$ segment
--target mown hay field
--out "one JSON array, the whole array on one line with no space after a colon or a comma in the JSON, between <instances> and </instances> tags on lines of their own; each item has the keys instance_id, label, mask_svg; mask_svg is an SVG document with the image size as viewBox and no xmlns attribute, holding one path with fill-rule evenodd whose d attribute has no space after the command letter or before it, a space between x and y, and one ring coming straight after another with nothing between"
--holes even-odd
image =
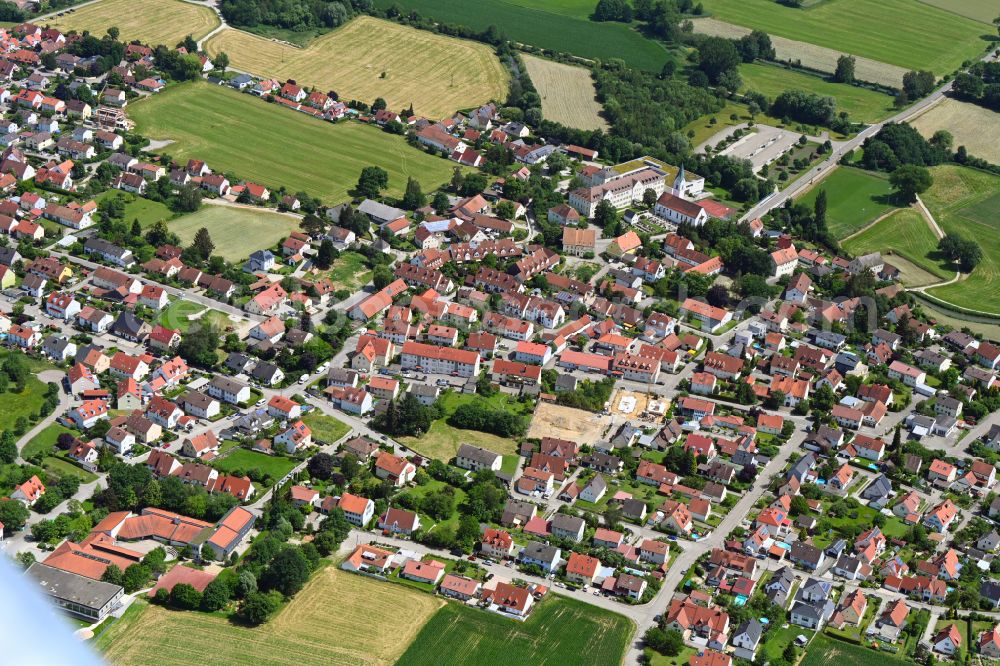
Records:
<instances>
[{"instance_id":1,"label":"mown hay field","mask_svg":"<svg viewBox=\"0 0 1000 666\"><path fill-rule=\"evenodd\" d=\"M902 282L908 287L922 286L949 279L954 275L948 263L936 256L937 238L923 217L915 209L900 209L887 216L842 244L845 249L855 255L881 251L886 261L900 269Z\"/></svg>"},{"instance_id":2,"label":"mown hay field","mask_svg":"<svg viewBox=\"0 0 1000 666\"><path fill-rule=\"evenodd\" d=\"M929 138L938 130L946 130L954 136L954 147L965 145L969 153L995 164L1000 163L1000 142L996 138L996 131L983 131L989 128L1000 129L1000 113L978 105L950 98L946 98L909 122L925 137Z\"/></svg>"},{"instance_id":3,"label":"mown hay field","mask_svg":"<svg viewBox=\"0 0 1000 666\"><path fill-rule=\"evenodd\" d=\"M995 0L919 0L925 4L947 11L990 25L1000 11Z\"/></svg>"},{"instance_id":4,"label":"mown hay field","mask_svg":"<svg viewBox=\"0 0 1000 666\"><path fill-rule=\"evenodd\" d=\"M550 8L549 0L484 0L477 2L466 0L375 0L375 7L383 11L397 5L406 12L414 10L421 15L443 23L464 26L483 32L492 25L511 40L541 48L567 53L584 58L604 60L620 58L633 67L658 73L670 56L665 48L654 40L648 39L630 25L614 22L592 22L587 17L597 2L585 6L581 0L554 0L555 7Z\"/></svg>"},{"instance_id":5,"label":"mown hay field","mask_svg":"<svg viewBox=\"0 0 1000 666\"><path fill-rule=\"evenodd\" d=\"M305 191L331 204L345 199L365 166L380 166L389 173L388 195L402 195L408 176L418 178L425 192L431 192L450 178L454 163L409 146L403 137L389 134L374 127L352 122L328 123L228 88L200 82L171 86L165 91L129 105L128 112L140 133L152 139L172 141L163 150L182 163L190 158L203 159L214 171L235 173L239 178L258 182L273 189L283 185L292 192Z\"/></svg>"},{"instance_id":6,"label":"mown hay field","mask_svg":"<svg viewBox=\"0 0 1000 666\"><path fill-rule=\"evenodd\" d=\"M207 228L215 246L214 253L232 262L246 258L254 251L271 247L278 241L299 228L299 220L295 217L260 209L217 205L204 205L199 211L171 220L168 224L169 229L178 235L185 245L190 243L199 229Z\"/></svg>"},{"instance_id":7,"label":"mown hay field","mask_svg":"<svg viewBox=\"0 0 1000 666\"><path fill-rule=\"evenodd\" d=\"M537 607L526 621L520 622L479 610L451 603L440 609L423 628L397 663L401 666L435 666L442 663L469 664L559 666L570 664L578 666L611 666L621 663L627 643L634 630L634 624L626 617L577 601L551 595Z\"/></svg>"},{"instance_id":8,"label":"mown hay field","mask_svg":"<svg viewBox=\"0 0 1000 666\"><path fill-rule=\"evenodd\" d=\"M828 229L835 238L842 240L861 229L894 207L890 199L891 187L885 175L847 166L839 166L798 201L812 207L820 191L825 190L827 194L827 219Z\"/></svg>"},{"instance_id":9,"label":"mown hay field","mask_svg":"<svg viewBox=\"0 0 1000 666\"><path fill-rule=\"evenodd\" d=\"M771 38L778 60L799 62L802 66L819 71L833 73L836 68L837 61L843 51L815 44L771 34ZM856 79L896 88L901 86L903 76L908 70L902 67L855 55L856 61ZM695 32L734 39L750 34L750 28L712 18L699 18L692 21Z\"/></svg>"},{"instance_id":10,"label":"mown hay field","mask_svg":"<svg viewBox=\"0 0 1000 666\"><path fill-rule=\"evenodd\" d=\"M508 75L490 47L480 43L443 36L366 16L360 16L341 27L312 41L304 48L297 48L239 30L227 29L213 36L204 46L210 55L226 51L233 68L283 80L293 79L302 86L314 86L322 91L335 90L343 100L356 99L370 103L378 97L384 98L391 109L401 110L412 105L416 113L434 119L442 118L458 110L476 106L494 99L502 101L507 97Z\"/></svg>"},{"instance_id":11,"label":"mown hay field","mask_svg":"<svg viewBox=\"0 0 1000 666\"><path fill-rule=\"evenodd\" d=\"M959 282L929 290L931 295L965 308L1000 315L1000 177L990 173L955 165L942 165L930 169L935 182L921 197L945 233L955 233L977 242L982 249L983 259L967 278Z\"/></svg>"},{"instance_id":12,"label":"mown hay field","mask_svg":"<svg viewBox=\"0 0 1000 666\"><path fill-rule=\"evenodd\" d=\"M151 605L111 627L105 659L114 666L145 666L154 662L159 666L230 666L234 664L253 664L261 666L299 666L306 664L379 666L393 664L442 603L433 596L398 585L383 583L341 571L332 566L319 571L301 592L267 624L254 628L237 626L218 616L195 612L177 612Z\"/></svg>"},{"instance_id":13,"label":"mown hay field","mask_svg":"<svg viewBox=\"0 0 1000 666\"><path fill-rule=\"evenodd\" d=\"M79 32L88 31L97 36L103 36L109 27L118 27L122 41L138 40L153 46L163 44L172 48L190 34L197 40L211 32L220 22L216 13L209 8L177 0L102 0L93 4L78 8L46 23L63 31L75 30Z\"/></svg>"},{"instance_id":14,"label":"mown hay field","mask_svg":"<svg viewBox=\"0 0 1000 666\"><path fill-rule=\"evenodd\" d=\"M854 122L872 123L894 114L893 98L886 94L867 88L828 81L822 77L774 65L761 63L748 63L740 66L739 70L746 89L757 91L772 99L787 90L796 89L835 99L837 104L837 112L846 111Z\"/></svg>"},{"instance_id":15,"label":"mown hay field","mask_svg":"<svg viewBox=\"0 0 1000 666\"><path fill-rule=\"evenodd\" d=\"M607 122L600 116L601 106L596 100L596 90L589 69L552 61L523 53L522 58L530 78L542 99L542 111L545 118L575 128L587 130L597 129L606 130L608 126Z\"/></svg>"},{"instance_id":16,"label":"mown hay field","mask_svg":"<svg viewBox=\"0 0 1000 666\"><path fill-rule=\"evenodd\" d=\"M982 23L912 0L841 0L822 2L808 8L792 8L771 0L704 0L704 8L716 19L787 38L909 69L928 69L939 75L953 71L965 60L981 54L986 44L981 38L985 31Z\"/></svg>"}]
</instances>

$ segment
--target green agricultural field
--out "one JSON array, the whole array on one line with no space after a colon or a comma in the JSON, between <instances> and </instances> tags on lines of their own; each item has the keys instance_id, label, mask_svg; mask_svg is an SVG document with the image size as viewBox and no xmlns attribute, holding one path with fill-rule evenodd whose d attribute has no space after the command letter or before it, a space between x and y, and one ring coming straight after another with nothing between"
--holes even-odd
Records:
<instances>
[{"instance_id":1,"label":"green agricultural field","mask_svg":"<svg viewBox=\"0 0 1000 666\"><path fill-rule=\"evenodd\" d=\"M995 0L919 0L925 4L968 18L990 25L1000 11Z\"/></svg>"},{"instance_id":2,"label":"green agricultural field","mask_svg":"<svg viewBox=\"0 0 1000 666\"><path fill-rule=\"evenodd\" d=\"M943 165L931 169L934 180L932 187L921 197L945 233L955 233L978 242L983 250L983 259L968 278L954 284L930 290L930 295L962 307L1000 314L1000 177L989 173L955 165Z\"/></svg>"},{"instance_id":3,"label":"green agricultural field","mask_svg":"<svg viewBox=\"0 0 1000 666\"><path fill-rule=\"evenodd\" d=\"M841 0L822 2L808 8L791 8L771 0L704 0L705 9L718 19L746 27L911 69L929 69L939 75L953 71L965 60L975 57L983 51L985 43L980 36L991 32L979 22L911 0Z\"/></svg>"},{"instance_id":4,"label":"green agricultural field","mask_svg":"<svg viewBox=\"0 0 1000 666\"><path fill-rule=\"evenodd\" d=\"M798 201L812 207L820 191L827 190L827 221L829 230L836 239L843 239L859 230L893 208L889 198L891 194L891 187L885 175L850 167L840 166Z\"/></svg>"},{"instance_id":5,"label":"green agricultural field","mask_svg":"<svg viewBox=\"0 0 1000 666\"><path fill-rule=\"evenodd\" d=\"M619 57L635 68L658 72L669 58L668 52L658 43L645 37L630 26L615 22L593 22L586 18L593 9L595 2L585 8L582 0L555 0L553 8L547 0L486 0L478 3L465 0L375 0L376 9L384 10L396 5L405 11L416 10L422 15L449 24L463 25L480 31L494 25L511 40L539 47L573 54L584 58L604 60Z\"/></svg>"},{"instance_id":6,"label":"green agricultural field","mask_svg":"<svg viewBox=\"0 0 1000 666\"><path fill-rule=\"evenodd\" d=\"M535 664L541 666L568 664L583 666L590 664L603 666L620 663L633 629L632 623L625 617L578 601L551 596L542 602L525 622L514 621L494 614L452 603L441 608L426 624L397 663L401 666L435 665L441 663L441 655L448 654L452 663L481 664Z\"/></svg>"},{"instance_id":7,"label":"green agricultural field","mask_svg":"<svg viewBox=\"0 0 1000 666\"><path fill-rule=\"evenodd\" d=\"M835 98L837 103L837 112L846 111L852 120L865 123L872 123L892 115L893 111L893 99L889 95L865 88L827 81L822 77L768 64L753 63L740 65L740 72L746 89L757 91L772 99L787 90L795 89Z\"/></svg>"},{"instance_id":8,"label":"green agricultural field","mask_svg":"<svg viewBox=\"0 0 1000 666\"><path fill-rule=\"evenodd\" d=\"M253 469L259 469L261 473L278 480L296 466L297 461L289 458L269 455L245 449L237 449L227 456L213 462L212 466L222 472L229 474L235 471L247 472Z\"/></svg>"},{"instance_id":9,"label":"green agricultural field","mask_svg":"<svg viewBox=\"0 0 1000 666\"><path fill-rule=\"evenodd\" d=\"M296 217L258 208L248 208L214 205L204 205L199 211L173 220L168 225L170 230L178 235L184 245L190 244L198 230L203 227L207 229L215 246L214 253L234 263L247 257L255 250L269 248L299 228L299 221Z\"/></svg>"},{"instance_id":10,"label":"green agricultural field","mask_svg":"<svg viewBox=\"0 0 1000 666\"><path fill-rule=\"evenodd\" d=\"M954 275L947 262L936 257L937 238L922 216L915 209L901 209L884 218L861 233L842 243L844 249L856 255L878 251L882 252L887 261L901 270L903 283L910 287L925 285L948 279Z\"/></svg>"},{"instance_id":11,"label":"green agricultural field","mask_svg":"<svg viewBox=\"0 0 1000 666\"><path fill-rule=\"evenodd\" d=\"M173 141L166 149L174 159L182 162L190 158L204 159L215 171L230 171L245 179L256 181L273 188L284 186L292 192L303 190L330 202L344 199L357 182L358 175L365 166L380 166L389 173L389 195L402 195L409 175L418 178L427 193L450 179L454 164L407 145L404 138L352 122L330 124L227 88L200 83L175 85L161 93L129 105L129 115L136 123L137 131L150 138Z\"/></svg>"},{"instance_id":12,"label":"green agricultural field","mask_svg":"<svg viewBox=\"0 0 1000 666\"><path fill-rule=\"evenodd\" d=\"M800 662L800 666L836 666L847 663L857 666L903 666L913 663L886 652L881 652L836 640L821 634L815 638L806 651L805 655Z\"/></svg>"},{"instance_id":13,"label":"green agricultural field","mask_svg":"<svg viewBox=\"0 0 1000 666\"><path fill-rule=\"evenodd\" d=\"M324 414L316 409L314 409L302 417L302 421L312 430L314 440L318 440L322 442L331 444L335 442L345 435L351 429L348 425L335 418Z\"/></svg>"}]
</instances>

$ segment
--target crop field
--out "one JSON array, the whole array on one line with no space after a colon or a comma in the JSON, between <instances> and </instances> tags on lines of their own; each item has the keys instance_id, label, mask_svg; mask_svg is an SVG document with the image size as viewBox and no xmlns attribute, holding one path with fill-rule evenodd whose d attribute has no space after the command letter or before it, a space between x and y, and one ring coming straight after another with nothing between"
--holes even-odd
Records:
<instances>
[{"instance_id":1,"label":"crop field","mask_svg":"<svg viewBox=\"0 0 1000 666\"><path fill-rule=\"evenodd\" d=\"M984 127L1000 128L1000 113L978 105L950 98L946 98L910 122L927 139L939 130L945 130L953 134L955 147L964 145L970 154L984 159L995 164L1000 163L1000 142L996 141L993 133L983 131Z\"/></svg>"},{"instance_id":2,"label":"crop field","mask_svg":"<svg viewBox=\"0 0 1000 666\"><path fill-rule=\"evenodd\" d=\"M950 72L982 51L986 45L981 39L985 27L979 22L911 0L840 0L820 3L813 7L802 9L791 8L770 0L705 0L705 9L717 19L791 39L909 69L928 69L939 75Z\"/></svg>"},{"instance_id":3,"label":"crop field","mask_svg":"<svg viewBox=\"0 0 1000 666\"><path fill-rule=\"evenodd\" d=\"M861 229L894 207L889 198L891 194L891 187L885 175L845 166L840 166L797 201L812 207L820 191L826 190L828 203L827 210L827 221L829 230L836 239L842 240Z\"/></svg>"},{"instance_id":4,"label":"crop field","mask_svg":"<svg viewBox=\"0 0 1000 666\"><path fill-rule=\"evenodd\" d=\"M983 252L983 259L969 277L957 283L929 290L931 295L965 308L1000 314L1000 177L989 173L954 165L943 165L931 169L934 180L932 187L922 195L922 199L945 233L956 233L979 243Z\"/></svg>"},{"instance_id":5,"label":"crop field","mask_svg":"<svg viewBox=\"0 0 1000 666\"><path fill-rule=\"evenodd\" d=\"M740 73L746 88L757 91L772 99L787 90L795 89L835 98L837 103L837 112L846 111L854 122L871 123L885 118L893 114L893 99L889 95L866 88L827 81L821 77L769 64L751 63L740 65Z\"/></svg>"},{"instance_id":6,"label":"crop field","mask_svg":"<svg viewBox=\"0 0 1000 666\"><path fill-rule=\"evenodd\" d=\"M228 54L234 68L284 80L290 78L305 86L314 86L321 90L336 90L343 100L356 99L370 103L378 97L384 98L391 109L402 110L412 104L416 113L431 118L445 117L459 109L474 107L494 99L501 101L507 97L508 75L489 46L476 42L449 37L362 15L341 27L314 40L305 48L296 48L239 30L227 29L213 36L204 46L210 55L223 51Z\"/></svg>"},{"instance_id":7,"label":"crop field","mask_svg":"<svg viewBox=\"0 0 1000 666\"><path fill-rule=\"evenodd\" d=\"M330 124L227 88L200 83L175 85L168 90L129 106L129 116L137 123L137 131L151 138L172 140L166 149L175 160L183 162L189 158L204 159L215 171L234 171L239 177L273 187L284 185L292 192L304 190L330 203L345 199L365 166L380 166L389 173L389 195L401 195L409 175L418 178L425 192L431 192L450 178L454 163L408 146L403 137L388 134L373 127L351 122Z\"/></svg>"},{"instance_id":8,"label":"crop field","mask_svg":"<svg viewBox=\"0 0 1000 666\"><path fill-rule=\"evenodd\" d=\"M510 620L491 613L454 604L448 604L439 610L423 628L398 662L402 666L436 665L441 663L441 655L449 654L451 663L508 665L529 664L556 666L564 664L609 666L620 663L627 643L633 631L633 624L626 617L577 601L551 595L523 622Z\"/></svg>"},{"instance_id":9,"label":"crop field","mask_svg":"<svg viewBox=\"0 0 1000 666\"><path fill-rule=\"evenodd\" d=\"M215 245L215 253L232 262L248 257L253 251L270 247L299 227L297 218L261 209L216 205L204 205L199 211L173 220L168 225L169 229L178 235L184 245L190 244L198 230L203 227L207 229Z\"/></svg>"},{"instance_id":10,"label":"crop field","mask_svg":"<svg viewBox=\"0 0 1000 666\"><path fill-rule=\"evenodd\" d=\"M79 32L88 31L97 36L103 36L109 27L118 27L121 41L139 40L153 46L162 44L172 48L190 34L197 40L204 36L220 24L215 12L209 8L177 0L102 0L53 19L45 24L63 31L74 30Z\"/></svg>"},{"instance_id":11,"label":"crop field","mask_svg":"<svg viewBox=\"0 0 1000 666\"><path fill-rule=\"evenodd\" d=\"M587 130L597 129L606 130L608 126L606 122L599 114L602 107L596 100L596 90L593 83L590 71L585 68L556 62L522 53L522 58L532 82L542 98L542 109L544 117L570 127Z\"/></svg>"},{"instance_id":12,"label":"crop field","mask_svg":"<svg viewBox=\"0 0 1000 666\"><path fill-rule=\"evenodd\" d=\"M819 71L833 73L842 51L771 34L771 38L778 60L799 61L802 66ZM856 77L861 80L897 88L901 86L903 76L908 70L904 68L855 55L856 59ZM750 34L752 29L712 18L699 18L692 21L695 32L734 39Z\"/></svg>"},{"instance_id":13,"label":"crop field","mask_svg":"<svg viewBox=\"0 0 1000 666\"><path fill-rule=\"evenodd\" d=\"M392 664L442 603L431 595L341 571L332 566L319 570L300 593L267 624L254 628L238 626L219 616L196 612L177 612L144 603L142 611L112 626L109 646L104 656L112 666L138 666L150 663L150 655L156 655L156 664L167 666L227 666L240 663L274 666L299 666L304 663L378 666Z\"/></svg>"},{"instance_id":14,"label":"crop field","mask_svg":"<svg viewBox=\"0 0 1000 666\"><path fill-rule=\"evenodd\" d=\"M448 24L463 25L476 30L485 30L492 25L514 41L538 47L572 54L583 58L603 60L619 58L635 68L658 72L669 58L668 52L658 43L645 37L630 26L614 22L597 23L586 18L593 9L594 2L585 7L582 0L555 0L553 9L547 0L485 0L481 2L470 2L466 0L375 0L375 7L383 11L395 5L406 11L416 10L420 15Z\"/></svg>"},{"instance_id":15,"label":"crop field","mask_svg":"<svg viewBox=\"0 0 1000 666\"><path fill-rule=\"evenodd\" d=\"M990 25L997 16L999 11L995 0L918 0L926 4L968 18Z\"/></svg>"},{"instance_id":16,"label":"crop field","mask_svg":"<svg viewBox=\"0 0 1000 666\"><path fill-rule=\"evenodd\" d=\"M890 653L877 651L836 640L821 634L812 641L799 665L802 666L834 666L845 663L849 663L856 666L903 666L912 662L895 656Z\"/></svg>"},{"instance_id":17,"label":"crop field","mask_svg":"<svg viewBox=\"0 0 1000 666\"><path fill-rule=\"evenodd\" d=\"M911 287L929 284L953 277L954 272L949 270L948 263L934 257L937 245L937 238L922 216L914 209L900 209L843 243L843 248L856 255L878 251L882 252L887 261L901 270L903 283ZM907 275L908 263L918 268L917 272L911 269ZM899 257L904 258L906 262L898 261Z\"/></svg>"}]
</instances>

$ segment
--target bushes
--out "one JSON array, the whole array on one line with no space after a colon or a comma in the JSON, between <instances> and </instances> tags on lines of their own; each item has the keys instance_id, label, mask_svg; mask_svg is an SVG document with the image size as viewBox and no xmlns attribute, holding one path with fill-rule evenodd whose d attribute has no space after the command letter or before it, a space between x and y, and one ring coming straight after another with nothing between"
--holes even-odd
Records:
<instances>
[{"instance_id":1,"label":"bushes","mask_svg":"<svg viewBox=\"0 0 1000 666\"><path fill-rule=\"evenodd\" d=\"M828 125L835 119L836 105L835 99L831 97L824 97L798 90L787 90L779 95L771 105L770 114L779 118L790 118L796 121L809 124Z\"/></svg>"},{"instance_id":2,"label":"bushes","mask_svg":"<svg viewBox=\"0 0 1000 666\"><path fill-rule=\"evenodd\" d=\"M527 420L522 416L499 409L490 408L485 402L477 401L460 405L448 419L448 424L457 428L468 429L491 433L503 437L513 437L523 435L527 429Z\"/></svg>"},{"instance_id":3,"label":"bushes","mask_svg":"<svg viewBox=\"0 0 1000 666\"><path fill-rule=\"evenodd\" d=\"M238 616L246 623L253 626L259 625L267 621L272 614L280 607L282 599L281 593L276 592L270 592L266 593L256 592L252 592L246 599L240 609Z\"/></svg>"}]
</instances>

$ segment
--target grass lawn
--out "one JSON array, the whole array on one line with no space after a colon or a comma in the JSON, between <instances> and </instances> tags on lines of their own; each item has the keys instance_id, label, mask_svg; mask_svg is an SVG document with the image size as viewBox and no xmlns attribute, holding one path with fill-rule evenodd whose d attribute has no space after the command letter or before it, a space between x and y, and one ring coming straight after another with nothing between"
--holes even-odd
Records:
<instances>
[{"instance_id":1,"label":"grass lawn","mask_svg":"<svg viewBox=\"0 0 1000 666\"><path fill-rule=\"evenodd\" d=\"M890 201L891 187L886 176L852 167L840 166L797 201L812 207L820 191L826 189L828 202L827 209L827 219L828 227L833 236L840 240L856 232L894 207Z\"/></svg>"},{"instance_id":2,"label":"grass lawn","mask_svg":"<svg viewBox=\"0 0 1000 666\"><path fill-rule=\"evenodd\" d=\"M792 8L770 0L705 0L704 6L715 18L773 34L911 69L928 69L939 75L952 71L964 61L977 56L986 47L980 36L988 32L981 23L911 0L838 0L834 2L820 2L808 8Z\"/></svg>"},{"instance_id":3,"label":"grass lawn","mask_svg":"<svg viewBox=\"0 0 1000 666\"><path fill-rule=\"evenodd\" d=\"M886 94L865 88L829 81L819 76L784 68L776 65L757 63L744 63L739 70L746 89L757 91L772 99L787 90L795 89L835 98L837 102L837 112L846 111L854 122L870 123L883 119L894 113L893 98Z\"/></svg>"},{"instance_id":4,"label":"grass lawn","mask_svg":"<svg viewBox=\"0 0 1000 666\"><path fill-rule=\"evenodd\" d=\"M24 392L16 392L13 384L8 391L0 395L0 432L14 429L17 421L20 417L30 418L32 415L36 415L44 400L47 385L32 375L26 380ZM46 363L28 358L29 366L35 373L54 367ZM19 353L0 348L0 363L9 353Z\"/></svg>"},{"instance_id":5,"label":"grass lawn","mask_svg":"<svg viewBox=\"0 0 1000 666\"><path fill-rule=\"evenodd\" d=\"M852 664L852 666L900 666L913 663L886 652L877 651L836 640L821 634L810 645L801 661L799 666L838 666L842 664Z\"/></svg>"},{"instance_id":6,"label":"grass lawn","mask_svg":"<svg viewBox=\"0 0 1000 666\"><path fill-rule=\"evenodd\" d=\"M398 441L424 455L446 461L454 457L460 445L466 443L481 447L505 455L515 455L518 450L517 441L492 434L473 430L455 428L447 423L447 419L459 405L479 400L485 400L481 396L456 393L448 390L438 399L444 413L443 418L434 421L429 431L419 438L411 437L401 437ZM503 393L499 393L487 399L491 406L498 409L505 409L528 415L532 414L530 407Z\"/></svg>"},{"instance_id":7,"label":"grass lawn","mask_svg":"<svg viewBox=\"0 0 1000 666\"><path fill-rule=\"evenodd\" d=\"M63 459L52 456L45 456L42 461L42 466L48 473L59 477L66 476L75 476L80 479L81 483L90 483L98 479L96 475L77 466Z\"/></svg>"},{"instance_id":8,"label":"grass lawn","mask_svg":"<svg viewBox=\"0 0 1000 666\"><path fill-rule=\"evenodd\" d=\"M345 435L351 429L348 425L315 409L313 409L302 417L302 421L312 430L313 435L313 439L325 443L331 443L335 442Z\"/></svg>"},{"instance_id":9,"label":"grass lawn","mask_svg":"<svg viewBox=\"0 0 1000 666\"><path fill-rule=\"evenodd\" d=\"M188 330L192 322L189 317L205 310L205 306L189 301L179 299L171 302L169 306L162 310L157 318L157 322L165 327L173 329L178 329L183 332Z\"/></svg>"},{"instance_id":10,"label":"grass lawn","mask_svg":"<svg viewBox=\"0 0 1000 666\"><path fill-rule=\"evenodd\" d=\"M678 655L672 657L663 655L651 649L646 649L644 654L648 657L650 666L687 666L690 662L690 658L698 654L698 650L694 648L685 645Z\"/></svg>"},{"instance_id":11,"label":"grass lawn","mask_svg":"<svg viewBox=\"0 0 1000 666\"><path fill-rule=\"evenodd\" d=\"M362 15L315 39L304 48L297 48L239 30L229 29L219 32L206 42L205 49L209 55L226 52L235 68L280 80L293 79L301 85L336 91L345 102L354 99L370 102L379 97L386 100L390 108L398 110L412 106L417 114L430 118L444 117L460 109L473 108L493 99L504 99L507 93L509 75L489 45L438 34ZM344 59L343 53L355 54L350 58Z\"/></svg>"},{"instance_id":12,"label":"grass lawn","mask_svg":"<svg viewBox=\"0 0 1000 666\"><path fill-rule=\"evenodd\" d=\"M501 471L512 476L516 473L520 458L518 455L504 455L502 459Z\"/></svg>"},{"instance_id":13,"label":"grass lawn","mask_svg":"<svg viewBox=\"0 0 1000 666\"><path fill-rule=\"evenodd\" d=\"M721 131L726 128L750 121L751 117L746 105L728 101L720 111L702 117L686 125L682 130L692 146L697 146L708 140ZM754 118L755 122L782 127L783 121L758 113ZM715 125L711 122L713 118L716 120Z\"/></svg>"},{"instance_id":14,"label":"grass lawn","mask_svg":"<svg viewBox=\"0 0 1000 666\"><path fill-rule=\"evenodd\" d=\"M783 652L789 644L794 642L797 636L803 635L810 639L815 632L806 628L791 624L786 628L776 627L765 634L763 640L764 644L762 654L757 654L761 661L768 660L774 661L781 658Z\"/></svg>"},{"instance_id":15,"label":"grass lawn","mask_svg":"<svg viewBox=\"0 0 1000 666\"><path fill-rule=\"evenodd\" d=\"M23 448L21 453L23 458L27 459L32 457L37 454L41 454L46 455L52 452L54 448L59 435L63 433L76 434L76 431L70 429L57 423L53 423L45 428L27 443Z\"/></svg>"},{"instance_id":16,"label":"grass lawn","mask_svg":"<svg viewBox=\"0 0 1000 666\"><path fill-rule=\"evenodd\" d=\"M955 165L943 165L931 169L934 181L930 189L922 195L922 199L945 233L956 233L966 238L975 240L982 247L983 259L968 278L955 284L930 290L931 295L963 307L996 313L1000 313L1000 233L1000 177L989 173Z\"/></svg>"},{"instance_id":17,"label":"grass lawn","mask_svg":"<svg viewBox=\"0 0 1000 666\"><path fill-rule=\"evenodd\" d=\"M75 30L81 33L86 30L101 38L109 27L115 26L120 30L120 39L124 42L137 39L154 47L160 43L171 49L187 35L192 35L197 41L219 25L219 19L213 9L177 0L104 0L82 7L77 7L73 13L67 13L46 24L64 31Z\"/></svg>"},{"instance_id":18,"label":"grass lawn","mask_svg":"<svg viewBox=\"0 0 1000 666\"><path fill-rule=\"evenodd\" d=\"M902 209L894 212L858 235L842 243L843 248L856 255L879 250L887 260L903 272L902 281L908 286L918 286L950 278L953 274L949 270L949 262L940 260L936 254L937 238L922 216L915 209ZM911 264L916 270L905 264ZM905 262L897 261L904 258Z\"/></svg>"},{"instance_id":19,"label":"grass lawn","mask_svg":"<svg viewBox=\"0 0 1000 666\"><path fill-rule=\"evenodd\" d=\"M117 196L122 197L126 201L124 219L129 222L137 218L144 229L161 220L168 221L177 216L165 204L141 197L134 194L112 189L105 192L97 197L98 202Z\"/></svg>"},{"instance_id":20,"label":"grass lawn","mask_svg":"<svg viewBox=\"0 0 1000 666\"><path fill-rule=\"evenodd\" d=\"M460 518L458 507L466 501L466 493L462 490L458 488L453 488L455 500L455 508L451 516L444 520L438 521L421 511L420 510L421 522L425 530L436 523L437 527L446 525L457 529ZM425 496L430 493L439 491L448 485L442 481L434 479L423 485L418 485L413 488L406 491L406 494L422 499Z\"/></svg>"},{"instance_id":21,"label":"grass lawn","mask_svg":"<svg viewBox=\"0 0 1000 666\"><path fill-rule=\"evenodd\" d=\"M255 468L260 469L262 473L276 479L281 478L297 465L297 461L289 458L269 455L244 449L239 449L224 458L212 462L212 466L221 471L230 474L236 471L246 472Z\"/></svg>"},{"instance_id":22,"label":"grass lawn","mask_svg":"<svg viewBox=\"0 0 1000 666\"><path fill-rule=\"evenodd\" d=\"M446 23L467 26L476 30L484 30L494 25L511 40L544 48L573 54L584 58L606 60L618 57L634 68L658 72L670 57L666 49L655 41L646 38L630 25L614 22L593 22L588 19L595 3L586 8L581 0L493 0L477 3L466 0L375 0L376 8L384 10L396 5L407 12L414 9L422 16Z\"/></svg>"},{"instance_id":23,"label":"grass lawn","mask_svg":"<svg viewBox=\"0 0 1000 666\"><path fill-rule=\"evenodd\" d=\"M204 159L215 171L233 171L240 177L274 187L283 185L292 191L304 190L331 203L346 198L348 190L353 188L363 167L373 165L383 167L389 174L389 195L401 196L409 175L418 178L425 192L429 192L450 179L454 163L408 146L402 137L388 134L373 127L347 122L332 125L227 88L196 82L172 87L145 100L129 105L129 116L136 122L137 130L148 137L173 140L166 150L178 161L194 158ZM192 117L199 117L199 123L190 122Z\"/></svg>"},{"instance_id":24,"label":"grass lawn","mask_svg":"<svg viewBox=\"0 0 1000 666\"><path fill-rule=\"evenodd\" d=\"M513 621L488 612L451 603L440 609L425 626L399 660L401 666L440 664L442 655L448 654L450 663L480 664L605 665L620 663L633 629L633 623L623 616L577 601L551 595L537 607L525 622Z\"/></svg>"},{"instance_id":25,"label":"grass lawn","mask_svg":"<svg viewBox=\"0 0 1000 666\"><path fill-rule=\"evenodd\" d=\"M130 610L98 642L106 661L114 666L142 666L150 663L150 654L156 654L156 663L166 666L188 666L195 663L205 666L227 666L240 663L267 664L271 666L300 666L304 664L393 664L443 602L431 595L341 571L331 565L318 571L306 586L269 622L257 628L241 627L216 614L172 611L140 601L141 610L134 613ZM379 625L391 627L391 631L372 630ZM337 612L331 612L331 603L335 600Z\"/></svg>"},{"instance_id":26,"label":"grass lawn","mask_svg":"<svg viewBox=\"0 0 1000 666\"><path fill-rule=\"evenodd\" d=\"M199 228L207 228L215 247L214 253L234 263L247 257L255 250L269 248L293 231L299 229L299 220L294 217L261 209L214 205L204 205L199 211L172 220L169 224L169 229L178 235L184 245L190 244Z\"/></svg>"},{"instance_id":27,"label":"grass lawn","mask_svg":"<svg viewBox=\"0 0 1000 666\"><path fill-rule=\"evenodd\" d=\"M340 254L326 274L335 287L340 288L355 290L370 281L372 273L368 268L365 262L365 257L359 253L351 251L347 251Z\"/></svg>"}]
</instances>

